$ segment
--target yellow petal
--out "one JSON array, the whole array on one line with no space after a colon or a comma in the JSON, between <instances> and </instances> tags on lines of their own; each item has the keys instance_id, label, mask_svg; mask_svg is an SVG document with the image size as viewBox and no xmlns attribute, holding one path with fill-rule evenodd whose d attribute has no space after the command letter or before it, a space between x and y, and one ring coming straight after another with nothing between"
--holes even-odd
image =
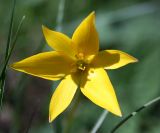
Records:
<instances>
[{"instance_id":1,"label":"yellow petal","mask_svg":"<svg viewBox=\"0 0 160 133\"><path fill-rule=\"evenodd\" d=\"M82 53L86 56L96 54L98 51L99 47L99 43L98 34L95 27L95 13L93 12L86 18L85 18L75 31L73 35L72 39L74 43L75 52L76 50L77 52L78 53Z\"/></svg>"},{"instance_id":2,"label":"yellow petal","mask_svg":"<svg viewBox=\"0 0 160 133\"><path fill-rule=\"evenodd\" d=\"M69 75L63 79L55 91L52 97L50 102L49 115L49 122L51 122L62 112L66 109L71 102L71 101L73 98L77 89L77 85L76 84L72 79L70 75Z\"/></svg>"},{"instance_id":3,"label":"yellow petal","mask_svg":"<svg viewBox=\"0 0 160 133\"><path fill-rule=\"evenodd\" d=\"M81 90L84 95L89 98L92 102L109 111L116 115L121 116L121 112L120 109L115 93L112 85L107 74L104 69L100 68L95 68L97 69L90 69L88 72L82 80Z\"/></svg>"},{"instance_id":4,"label":"yellow petal","mask_svg":"<svg viewBox=\"0 0 160 133\"><path fill-rule=\"evenodd\" d=\"M97 56L94 59L92 63L93 66L96 67L102 67L106 69L115 69L121 67L130 63L134 63L138 61L137 59L130 55L124 52L117 50L106 50L99 52Z\"/></svg>"},{"instance_id":5,"label":"yellow petal","mask_svg":"<svg viewBox=\"0 0 160 133\"><path fill-rule=\"evenodd\" d=\"M35 55L20 61L11 65L12 68L19 71L35 76L50 80L56 80L60 79L66 75L70 73L71 69L71 64L74 62L71 59L66 56L54 51L52 52L46 52Z\"/></svg>"},{"instance_id":6,"label":"yellow petal","mask_svg":"<svg viewBox=\"0 0 160 133\"><path fill-rule=\"evenodd\" d=\"M44 26L42 26L43 33L47 42L51 48L52 48L57 51L62 52L70 56L74 56L75 55L72 47L72 40L70 38L63 34L59 32L53 31Z\"/></svg>"}]
</instances>

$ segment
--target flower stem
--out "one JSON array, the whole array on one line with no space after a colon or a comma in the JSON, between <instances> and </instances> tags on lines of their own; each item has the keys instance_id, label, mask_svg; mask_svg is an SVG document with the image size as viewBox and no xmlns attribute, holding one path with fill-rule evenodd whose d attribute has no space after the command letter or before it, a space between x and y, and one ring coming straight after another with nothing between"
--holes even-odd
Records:
<instances>
[{"instance_id":1,"label":"flower stem","mask_svg":"<svg viewBox=\"0 0 160 133\"><path fill-rule=\"evenodd\" d=\"M56 21L57 23L56 30L58 31L62 31L62 24L64 16L65 0L60 0L59 4L57 17Z\"/></svg>"},{"instance_id":2,"label":"flower stem","mask_svg":"<svg viewBox=\"0 0 160 133\"><path fill-rule=\"evenodd\" d=\"M160 100L160 96L148 102L133 112L127 116L121 121L112 129L110 133L113 133L121 126L128 120L132 117L136 115L137 115L137 113L141 111L147 107Z\"/></svg>"},{"instance_id":3,"label":"flower stem","mask_svg":"<svg viewBox=\"0 0 160 133\"><path fill-rule=\"evenodd\" d=\"M77 110L78 107L81 100L80 92L80 88L78 88L77 92L76 96L77 94L75 101L75 102L71 110L68 115L66 123L67 124L65 130L64 128L64 133L70 133L71 126L73 122L74 119L73 119Z\"/></svg>"},{"instance_id":4,"label":"flower stem","mask_svg":"<svg viewBox=\"0 0 160 133\"><path fill-rule=\"evenodd\" d=\"M96 133L102 124L106 117L108 113L108 111L106 110L104 110L99 118L95 124L92 130L91 129L91 133Z\"/></svg>"}]
</instances>

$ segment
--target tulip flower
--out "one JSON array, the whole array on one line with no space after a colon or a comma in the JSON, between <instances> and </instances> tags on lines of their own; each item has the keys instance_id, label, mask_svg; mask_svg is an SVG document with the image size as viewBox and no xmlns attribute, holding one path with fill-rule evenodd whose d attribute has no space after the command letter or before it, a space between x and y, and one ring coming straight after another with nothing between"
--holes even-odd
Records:
<instances>
[{"instance_id":1,"label":"tulip flower","mask_svg":"<svg viewBox=\"0 0 160 133\"><path fill-rule=\"evenodd\" d=\"M68 107L72 100L77 90L80 89L83 94L94 103L99 106L118 116L122 115L116 96L115 92L107 73L105 70L114 69L124 66L128 64L137 62L137 59L130 55L121 51L117 50L104 50L99 52L99 41L98 34L95 27L95 14L93 11L90 15L85 18L77 28L73 34L72 38L70 38L64 34L59 32L53 31L42 25L43 34L49 46L54 50L52 51L39 53L30 57L13 64L11 67L16 70L35 76L49 80L55 81L56 80L62 80L58 86L53 94L50 102L49 111L49 121L51 122L61 113Z\"/></svg>"}]
</instances>

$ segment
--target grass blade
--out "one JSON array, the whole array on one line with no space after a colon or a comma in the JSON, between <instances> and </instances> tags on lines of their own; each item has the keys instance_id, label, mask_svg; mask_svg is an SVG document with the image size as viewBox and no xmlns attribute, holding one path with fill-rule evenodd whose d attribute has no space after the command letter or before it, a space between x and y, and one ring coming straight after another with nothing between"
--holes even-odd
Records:
<instances>
[{"instance_id":1,"label":"grass blade","mask_svg":"<svg viewBox=\"0 0 160 133\"><path fill-rule=\"evenodd\" d=\"M5 56L5 60L6 62L9 52L9 50L11 42L12 35L13 25L14 14L15 10L16 0L13 0L13 4L11 13L11 17L10 21L9 30L8 34L6 47ZM2 107L2 102L4 90L5 84L6 72L4 68L4 72L3 70L0 76L0 107Z\"/></svg>"},{"instance_id":2,"label":"grass blade","mask_svg":"<svg viewBox=\"0 0 160 133\"><path fill-rule=\"evenodd\" d=\"M23 16L19 24L14 38L13 43L7 55L7 57L5 61L4 65L1 72L0 79L1 82L0 87L1 91L0 92L0 107L2 107L3 98L5 83L6 71L7 65L12 53L16 43L20 30L23 22L25 18L25 16Z\"/></svg>"},{"instance_id":3,"label":"grass blade","mask_svg":"<svg viewBox=\"0 0 160 133\"><path fill-rule=\"evenodd\" d=\"M13 0L13 5L12 9L10 22L9 29L7 42L5 55L5 59L7 59L9 51L11 40L12 36L13 24L14 14L15 10L16 0Z\"/></svg>"},{"instance_id":4,"label":"grass blade","mask_svg":"<svg viewBox=\"0 0 160 133\"><path fill-rule=\"evenodd\" d=\"M23 22L25 18L25 16L23 16L20 22L15 35L12 46L10 49L9 54L8 52L8 57L6 59L3 67L1 72L0 79L1 80L2 79L2 75L6 69L8 62L12 53L16 43L17 39L18 36Z\"/></svg>"},{"instance_id":5,"label":"grass blade","mask_svg":"<svg viewBox=\"0 0 160 133\"><path fill-rule=\"evenodd\" d=\"M136 115L137 115L137 113L141 111L147 107L155 103L156 101L157 103L160 99L160 96L150 101L139 108L127 116L121 121L112 129L110 133L113 133L120 127L128 120L132 117Z\"/></svg>"}]
</instances>

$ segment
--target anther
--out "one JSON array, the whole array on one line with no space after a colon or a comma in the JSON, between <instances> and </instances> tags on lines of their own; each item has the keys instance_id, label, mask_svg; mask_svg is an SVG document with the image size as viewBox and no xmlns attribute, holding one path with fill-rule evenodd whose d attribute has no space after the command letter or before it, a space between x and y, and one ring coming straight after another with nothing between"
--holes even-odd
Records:
<instances>
[{"instance_id":1,"label":"anther","mask_svg":"<svg viewBox=\"0 0 160 133\"><path fill-rule=\"evenodd\" d=\"M78 67L78 69L82 70L83 72L86 68L87 67L83 64L80 64Z\"/></svg>"},{"instance_id":2,"label":"anther","mask_svg":"<svg viewBox=\"0 0 160 133\"><path fill-rule=\"evenodd\" d=\"M82 60L78 60L80 61L77 61L77 68L80 70L84 71L86 68L86 62L85 64Z\"/></svg>"}]
</instances>

